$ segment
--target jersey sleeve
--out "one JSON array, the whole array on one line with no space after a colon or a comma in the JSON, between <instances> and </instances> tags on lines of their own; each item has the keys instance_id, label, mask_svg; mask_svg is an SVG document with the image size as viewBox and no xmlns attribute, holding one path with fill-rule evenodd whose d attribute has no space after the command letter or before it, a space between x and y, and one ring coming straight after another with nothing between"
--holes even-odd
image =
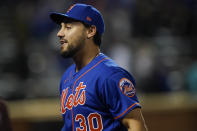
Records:
<instances>
[{"instance_id":1,"label":"jersey sleeve","mask_svg":"<svg viewBox=\"0 0 197 131\"><path fill-rule=\"evenodd\" d=\"M139 103L138 99L136 95L135 84L135 82L133 78L130 74L122 72L118 72L111 75L104 81L103 92L105 104L106 104L114 119L120 119L122 118L128 113L132 110L137 107L141 107Z\"/></svg>"}]
</instances>

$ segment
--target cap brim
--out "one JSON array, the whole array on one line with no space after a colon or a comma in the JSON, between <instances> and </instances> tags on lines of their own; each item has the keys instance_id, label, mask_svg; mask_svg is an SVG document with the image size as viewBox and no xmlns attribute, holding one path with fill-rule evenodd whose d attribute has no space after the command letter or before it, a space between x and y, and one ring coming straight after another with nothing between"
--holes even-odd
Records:
<instances>
[{"instance_id":1,"label":"cap brim","mask_svg":"<svg viewBox=\"0 0 197 131\"><path fill-rule=\"evenodd\" d=\"M52 21L53 21L57 24L61 24L61 22L67 22L78 21L70 17L65 14L61 13L53 12L51 14L50 12L50 17Z\"/></svg>"}]
</instances>

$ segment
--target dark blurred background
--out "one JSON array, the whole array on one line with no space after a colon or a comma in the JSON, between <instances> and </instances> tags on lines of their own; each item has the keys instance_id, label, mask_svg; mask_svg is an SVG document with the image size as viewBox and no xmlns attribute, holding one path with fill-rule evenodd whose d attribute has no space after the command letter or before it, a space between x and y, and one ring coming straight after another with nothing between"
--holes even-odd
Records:
<instances>
[{"instance_id":1,"label":"dark blurred background","mask_svg":"<svg viewBox=\"0 0 197 131\"><path fill-rule=\"evenodd\" d=\"M128 70L135 78L137 83L136 87L139 98L143 106L144 115L148 126L151 131L161 131L165 130L172 131L196 131L195 124L197 120L197 37L197 0L72 0L8 0L4 1L0 1L0 97L6 101L8 109L8 113L11 120L11 124L14 131L27 131L60 130L62 123L58 105L59 99L59 83L61 76L68 66L73 63L71 59L64 59L60 57L59 50L60 45L56 34L59 28L49 18L50 11L65 12L68 7L74 3L85 3L93 5L102 12L106 26L106 31L104 35L101 50L106 54L112 58L121 66Z\"/></svg>"}]
</instances>

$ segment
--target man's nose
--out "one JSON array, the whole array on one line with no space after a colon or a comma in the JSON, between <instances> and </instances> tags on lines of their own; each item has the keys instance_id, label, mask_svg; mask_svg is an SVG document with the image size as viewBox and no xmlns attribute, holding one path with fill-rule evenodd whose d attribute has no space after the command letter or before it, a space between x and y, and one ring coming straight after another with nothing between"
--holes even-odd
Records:
<instances>
[{"instance_id":1,"label":"man's nose","mask_svg":"<svg viewBox=\"0 0 197 131\"><path fill-rule=\"evenodd\" d=\"M61 30L63 29L60 29L57 34L58 37L63 37L64 35L63 31Z\"/></svg>"}]
</instances>

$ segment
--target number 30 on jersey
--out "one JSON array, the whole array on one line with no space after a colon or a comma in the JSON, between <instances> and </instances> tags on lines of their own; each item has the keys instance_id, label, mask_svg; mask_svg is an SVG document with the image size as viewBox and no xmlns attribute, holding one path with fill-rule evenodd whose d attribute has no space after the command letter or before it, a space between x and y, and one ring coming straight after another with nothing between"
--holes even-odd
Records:
<instances>
[{"instance_id":1,"label":"number 30 on jersey","mask_svg":"<svg viewBox=\"0 0 197 131\"><path fill-rule=\"evenodd\" d=\"M102 119L100 114L96 113L93 113L89 114L89 115L87 119L87 121L86 121L85 117L81 114L77 114L75 118L75 121L78 122L79 122L80 127L78 127L77 126L76 131L87 131L87 126L86 122L88 123L89 129L89 131L102 131L103 129ZM97 124L94 124L95 123Z\"/></svg>"}]
</instances>

